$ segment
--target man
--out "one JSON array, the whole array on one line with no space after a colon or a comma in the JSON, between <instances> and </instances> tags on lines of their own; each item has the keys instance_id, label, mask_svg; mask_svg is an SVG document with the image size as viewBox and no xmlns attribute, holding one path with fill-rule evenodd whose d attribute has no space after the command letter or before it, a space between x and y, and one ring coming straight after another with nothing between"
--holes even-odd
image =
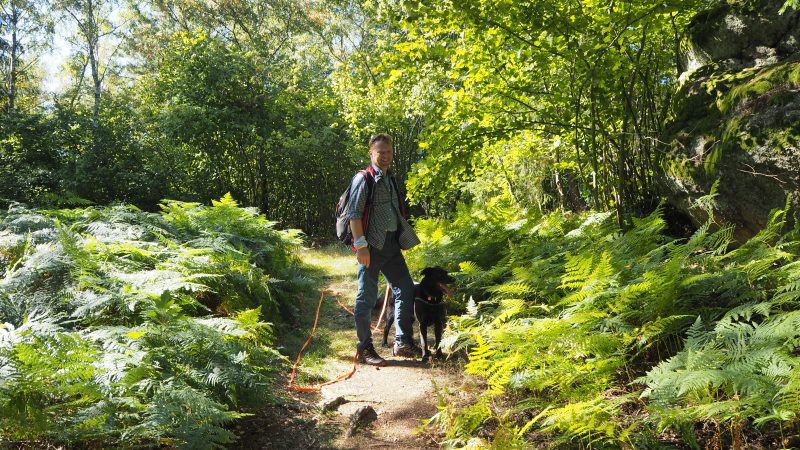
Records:
<instances>
[{"instance_id":1,"label":"man","mask_svg":"<svg viewBox=\"0 0 800 450\"><path fill-rule=\"evenodd\" d=\"M421 356L421 350L414 345L412 332L414 284L401 251L411 248L419 243L418 237L403 216L396 183L390 171L393 155L392 137L384 133L372 137L369 142L371 165L370 171L375 181L372 191L372 199L368 209L368 219L362 223L368 199L366 177L359 173L353 178L348 212L358 264L358 286L354 311L360 361L368 365L383 366L387 363L377 353L372 343L371 316L377 302L377 292L379 272L383 274L391 285L395 306L395 342L393 350L393 356L410 357Z\"/></svg>"}]
</instances>

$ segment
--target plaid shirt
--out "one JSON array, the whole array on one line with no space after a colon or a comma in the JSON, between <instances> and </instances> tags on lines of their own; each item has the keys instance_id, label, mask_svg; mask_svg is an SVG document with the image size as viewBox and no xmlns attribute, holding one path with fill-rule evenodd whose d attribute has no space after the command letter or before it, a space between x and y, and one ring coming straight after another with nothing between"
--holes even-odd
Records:
<instances>
[{"instance_id":1,"label":"plaid shirt","mask_svg":"<svg viewBox=\"0 0 800 450\"><path fill-rule=\"evenodd\" d=\"M379 167L373 164L375 183L373 187L373 200L369 214L369 226L366 238L370 246L379 250L383 248L387 231L398 231L399 244L402 249L409 249L420 243L419 239L411 226L400 213L400 207L397 194L391 181L392 175L389 171L385 176ZM366 178L359 173L353 179L351 185L351 194L348 212L350 219L357 220L363 217L365 207L367 199Z\"/></svg>"}]
</instances>

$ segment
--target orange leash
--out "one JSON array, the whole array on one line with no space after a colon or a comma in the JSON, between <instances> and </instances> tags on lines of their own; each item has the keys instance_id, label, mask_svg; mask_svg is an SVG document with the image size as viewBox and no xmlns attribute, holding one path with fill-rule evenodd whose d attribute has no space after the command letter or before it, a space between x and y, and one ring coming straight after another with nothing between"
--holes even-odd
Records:
<instances>
[{"instance_id":1,"label":"orange leash","mask_svg":"<svg viewBox=\"0 0 800 450\"><path fill-rule=\"evenodd\" d=\"M336 301L338 305L352 316L354 316L354 312L352 311L340 301L340 297L338 293L335 293L336 297ZM325 291L322 292L332 292L334 291L327 290Z\"/></svg>"},{"instance_id":2,"label":"orange leash","mask_svg":"<svg viewBox=\"0 0 800 450\"><path fill-rule=\"evenodd\" d=\"M341 303L339 293L329 289L324 289L321 294L317 309L314 323L311 331L307 339L300 350L291 371L288 387L298 392L317 392L323 387L351 377L355 373L357 364L358 352L354 355L353 362L353 368L348 372L339 376L332 380L314 386L304 387L298 386L294 384L296 373L304 351L311 341L315 332L317 327L322 304L326 293L333 293L338 304L351 315L355 314ZM389 290L388 285L387 287L383 308L373 331L377 330L383 317L388 302Z\"/></svg>"},{"instance_id":3,"label":"orange leash","mask_svg":"<svg viewBox=\"0 0 800 450\"><path fill-rule=\"evenodd\" d=\"M372 330L377 331L384 316L387 307L390 289L389 285L387 285L385 296L382 309L377 321L375 325Z\"/></svg>"}]
</instances>

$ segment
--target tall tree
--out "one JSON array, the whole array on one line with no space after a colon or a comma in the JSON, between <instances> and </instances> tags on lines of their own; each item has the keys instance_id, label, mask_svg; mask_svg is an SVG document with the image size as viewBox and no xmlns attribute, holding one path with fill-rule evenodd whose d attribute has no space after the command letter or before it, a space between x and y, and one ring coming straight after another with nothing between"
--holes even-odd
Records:
<instances>
[{"instance_id":1,"label":"tall tree","mask_svg":"<svg viewBox=\"0 0 800 450\"><path fill-rule=\"evenodd\" d=\"M119 12L117 0L56 0L55 6L76 28L76 33L71 40L77 50L77 54L82 62L82 67L76 92L81 92L86 69L88 66L92 84L91 89L93 101L92 106L93 149L97 144L97 134L104 80L113 64L113 58L120 47L120 34L124 31L121 27L125 24L117 19Z\"/></svg>"},{"instance_id":2,"label":"tall tree","mask_svg":"<svg viewBox=\"0 0 800 450\"><path fill-rule=\"evenodd\" d=\"M420 158L419 137L428 124L428 113L434 109L433 104L438 103L437 83L426 83L430 79L425 77L415 78L407 61L400 69L391 55L396 54L395 45L403 43L405 32L395 18L373 2L356 0L340 0L330 2L320 9L309 14L311 27L320 43L324 44L336 65L331 77L333 88L342 101L344 114L349 130L357 144L356 152L366 159L366 143L373 134L387 132L394 137L394 170L405 190L405 181L412 167Z\"/></svg>"},{"instance_id":3,"label":"tall tree","mask_svg":"<svg viewBox=\"0 0 800 450\"><path fill-rule=\"evenodd\" d=\"M408 86L408 80L434 86L443 98L422 137L427 156L409 183L422 197L443 198L450 191L466 192L479 174L507 174L512 187L531 172L501 169L509 147L524 154L526 160L547 166L545 171L538 171L543 191L555 199L554 204L567 209L582 209L586 201L598 208L616 207L621 218L626 212L647 208L653 186L652 175L658 164L657 139L678 75L675 69L676 29L681 30L704 0L673 0L666 2L603 1L586 0L522 2L516 1L451 1L434 4L422 1L382 2L385 13L403 23L401 38L382 58L396 75L386 82Z\"/></svg>"},{"instance_id":4,"label":"tall tree","mask_svg":"<svg viewBox=\"0 0 800 450\"><path fill-rule=\"evenodd\" d=\"M327 67L313 51L297 49L297 60L283 72L272 70L276 66L263 65L259 54L240 50L235 45L202 33L176 33L160 53L153 73L142 78L140 102L145 122L142 139L148 147L164 154L164 160L173 164L175 189L178 196L207 201L230 192L245 205L258 207L272 219L293 227L301 227L309 234L318 236L326 231L330 209L355 167L349 156L350 140L339 125L338 106L331 91L324 83Z\"/></svg>"},{"instance_id":5,"label":"tall tree","mask_svg":"<svg viewBox=\"0 0 800 450\"><path fill-rule=\"evenodd\" d=\"M53 33L53 23L52 16L46 12L46 5L44 0L4 0L0 5L0 23L9 39L2 40L3 68L4 92L7 98L6 111L8 115L12 115L17 107L19 92L20 76L26 76L28 71L38 63L39 54L48 43L48 39Z\"/></svg>"},{"instance_id":6,"label":"tall tree","mask_svg":"<svg viewBox=\"0 0 800 450\"><path fill-rule=\"evenodd\" d=\"M132 35L134 52L145 56L144 65L148 64L175 32L194 33L199 31L210 37L227 43L242 51L252 51L259 55L264 64L273 64L286 59L298 35L304 34L306 30L306 2L299 0L231 0L223 2L208 0L152 0L145 2L129 2L129 8L136 22Z\"/></svg>"}]
</instances>

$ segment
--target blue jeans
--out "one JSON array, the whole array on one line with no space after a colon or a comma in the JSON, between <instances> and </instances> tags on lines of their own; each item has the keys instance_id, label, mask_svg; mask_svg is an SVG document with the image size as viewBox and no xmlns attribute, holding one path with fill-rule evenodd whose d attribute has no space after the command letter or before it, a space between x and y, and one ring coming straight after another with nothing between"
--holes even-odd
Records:
<instances>
[{"instance_id":1,"label":"blue jeans","mask_svg":"<svg viewBox=\"0 0 800 450\"><path fill-rule=\"evenodd\" d=\"M383 273L386 279L390 283L395 305L395 342L411 343L413 336L411 328L413 320L413 306L414 284L399 246L396 232L387 232L385 243L381 250L370 247L370 264L369 269L359 263L358 272L358 287L354 311L356 329L358 340L358 350L360 351L372 344L371 320L372 312L376 305L378 296L377 292L379 272Z\"/></svg>"}]
</instances>

